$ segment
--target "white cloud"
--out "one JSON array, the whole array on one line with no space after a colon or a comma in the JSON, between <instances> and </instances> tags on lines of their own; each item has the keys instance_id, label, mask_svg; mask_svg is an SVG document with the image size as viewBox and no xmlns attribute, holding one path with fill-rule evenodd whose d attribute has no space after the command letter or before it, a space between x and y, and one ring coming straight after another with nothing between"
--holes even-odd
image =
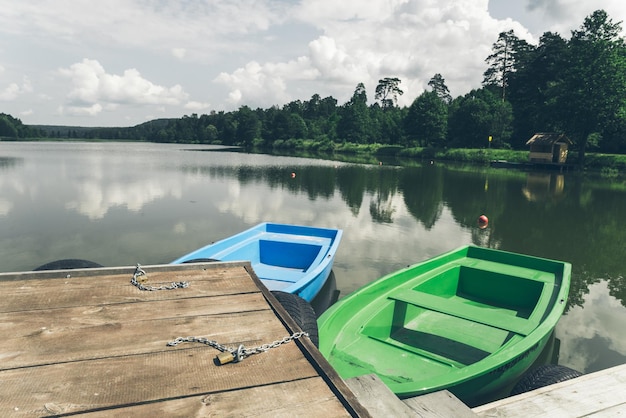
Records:
<instances>
[{"instance_id":1,"label":"white cloud","mask_svg":"<svg viewBox=\"0 0 626 418\"><path fill-rule=\"evenodd\" d=\"M582 372L588 371L589 365L598 360L599 353L594 349L598 348L592 344L593 340L599 338L607 342L608 348L622 355L626 355L626 340L620 338L623 334L616 334L615 330L621 329L622 325L626 319L626 310L619 300L610 295L606 282L600 282L589 285L589 291L584 297L584 307L573 307L559 322L557 329L557 336L561 341L561 346L567 348L559 361L573 368Z\"/></svg>"},{"instance_id":2,"label":"white cloud","mask_svg":"<svg viewBox=\"0 0 626 418\"><path fill-rule=\"evenodd\" d=\"M137 69L126 69L122 75L108 74L100 63L96 60L84 59L83 61L73 64L68 68L59 70L60 74L70 79L72 88L67 97L70 99L71 107L77 112L84 112L91 115L99 113L103 108L102 102L108 105L125 104L178 105L188 97L179 84L168 88L157 85L142 77Z\"/></svg>"},{"instance_id":3,"label":"white cloud","mask_svg":"<svg viewBox=\"0 0 626 418\"><path fill-rule=\"evenodd\" d=\"M229 97L231 103L253 106L261 106L282 105L293 99L288 90L288 82L313 80L319 78L319 70L311 66L309 58L305 57L300 57L294 60L282 63L278 62L270 62L263 64L253 61L229 74L225 72L220 73L214 81L227 85L231 90Z\"/></svg>"},{"instance_id":4,"label":"white cloud","mask_svg":"<svg viewBox=\"0 0 626 418\"><path fill-rule=\"evenodd\" d=\"M310 1L301 2L296 9L294 14L302 20L313 22L319 26L333 25L337 22L346 22L365 21L372 20L377 21L392 13L404 5L411 3L411 0L393 0L383 1L373 0L343 1L339 2L335 0L319 0L314 2Z\"/></svg>"},{"instance_id":5,"label":"white cloud","mask_svg":"<svg viewBox=\"0 0 626 418\"><path fill-rule=\"evenodd\" d=\"M15 83L11 83L1 92L0 93L0 100L5 101L10 101L14 100L18 97L20 90L19 86Z\"/></svg>"},{"instance_id":6,"label":"white cloud","mask_svg":"<svg viewBox=\"0 0 626 418\"><path fill-rule=\"evenodd\" d=\"M17 83L10 83L4 90L0 92L0 101L12 101L17 99L21 94L29 93L33 91L32 85L28 77L23 77L22 85L18 85Z\"/></svg>"},{"instance_id":7,"label":"white cloud","mask_svg":"<svg viewBox=\"0 0 626 418\"><path fill-rule=\"evenodd\" d=\"M520 37L535 42L544 31L557 29L564 36L581 25L584 18L597 9L605 9L615 22L626 20L626 3L621 0L598 0L594 2L573 0L522 0L513 4L508 0L324 0L292 2L281 0L191 0L183 2L164 2L160 0L113 0L92 3L75 0L58 0L54 2L8 2L0 15L0 40L6 47L0 54L4 71L0 70L0 100L9 101L8 111L14 113L31 107L38 118L50 117L58 107L77 108L75 113L94 114L114 126L121 118L141 122L156 111L153 106L166 107L163 117L180 117L188 109L199 109L208 102L216 109L233 110L242 105L266 107L298 99L305 100L314 94L331 95L341 103L347 101L358 83L364 83L371 103L378 79L390 76L401 78L404 93L399 104L406 105L421 93L434 73L441 73L453 95L461 95L480 86L486 58L499 33L511 29ZM46 95L50 100L45 102L28 96L28 84L17 82L26 73L34 82L38 96ZM55 68L61 68L71 84L60 83L52 75ZM490 10L499 10L498 18L491 17ZM93 57L76 63L76 57ZM29 50L28 58L17 52Z\"/></svg>"},{"instance_id":8,"label":"white cloud","mask_svg":"<svg viewBox=\"0 0 626 418\"><path fill-rule=\"evenodd\" d=\"M33 88L30 79L26 76L23 77L22 87L22 91L26 92L30 92L29 93L33 91Z\"/></svg>"},{"instance_id":9,"label":"white cloud","mask_svg":"<svg viewBox=\"0 0 626 418\"><path fill-rule=\"evenodd\" d=\"M238 89L233 89L229 94L228 98L229 102L236 104L240 102L241 102L243 96L242 92Z\"/></svg>"},{"instance_id":10,"label":"white cloud","mask_svg":"<svg viewBox=\"0 0 626 418\"><path fill-rule=\"evenodd\" d=\"M0 216L4 216L8 215L11 211L13 207L13 203L5 199L1 198L0 199Z\"/></svg>"},{"instance_id":11,"label":"white cloud","mask_svg":"<svg viewBox=\"0 0 626 418\"><path fill-rule=\"evenodd\" d=\"M69 201L65 205L67 209L71 209L92 219L102 219L112 208L122 206L133 212L139 212L147 204L155 200L168 196L180 197L179 185L162 179L148 179L134 183L128 183L123 181L115 182L105 185L93 179L79 185L76 199Z\"/></svg>"},{"instance_id":12,"label":"white cloud","mask_svg":"<svg viewBox=\"0 0 626 418\"><path fill-rule=\"evenodd\" d=\"M294 97L295 87L303 79L317 81L314 88L322 89L340 100L346 100L359 82L364 83L371 99L378 80L384 77L392 76L400 78L405 95L400 98L400 104L407 105L422 92L433 75L441 72L453 94L463 94L473 87L479 86L485 66L484 62L498 33L509 28L511 22L499 22L490 17L487 10L487 1L470 2L459 0L444 2L437 0L397 0L384 2L372 0L365 2L340 2L325 0L316 2L305 2L293 12L300 19L321 29L324 34L309 42L308 55L286 63L252 61L230 73L222 72L216 81L229 85L232 94L242 103L254 102L264 93L273 99L286 101L304 97ZM520 37L531 37L520 24L514 24ZM309 94L322 92L310 90Z\"/></svg>"},{"instance_id":13,"label":"white cloud","mask_svg":"<svg viewBox=\"0 0 626 418\"><path fill-rule=\"evenodd\" d=\"M366 62L360 62L357 58L350 55L344 46L337 45L336 39L326 36L322 36L308 44L311 57L311 63L319 72L322 77L334 81L345 82L355 85L367 75Z\"/></svg>"},{"instance_id":14,"label":"white cloud","mask_svg":"<svg viewBox=\"0 0 626 418\"><path fill-rule=\"evenodd\" d=\"M186 53L186 49L184 48L173 48L172 51L172 55L175 57L179 59L183 59L185 57Z\"/></svg>"},{"instance_id":15,"label":"white cloud","mask_svg":"<svg viewBox=\"0 0 626 418\"><path fill-rule=\"evenodd\" d=\"M545 32L549 31L558 33L568 39L572 30L577 30L582 24L584 19L595 11L603 8L615 22L623 21L626 14L626 3L622 0L600 0L596 1L564 0L528 0L512 3L508 0L490 0L490 7L499 15L506 13L523 24L531 30L536 38ZM626 28L622 27L622 34L626 36Z\"/></svg>"},{"instance_id":16,"label":"white cloud","mask_svg":"<svg viewBox=\"0 0 626 418\"><path fill-rule=\"evenodd\" d=\"M102 105L96 103L89 106L66 106L68 107L60 106L58 109L58 113L62 115L83 116L95 116L99 114L103 109Z\"/></svg>"},{"instance_id":17,"label":"white cloud","mask_svg":"<svg viewBox=\"0 0 626 418\"><path fill-rule=\"evenodd\" d=\"M188 110L199 111L205 110L210 108L210 103L199 102L195 101L190 101L185 104L184 108Z\"/></svg>"},{"instance_id":18,"label":"white cloud","mask_svg":"<svg viewBox=\"0 0 626 418\"><path fill-rule=\"evenodd\" d=\"M3 5L3 12L0 16L0 24L5 32L15 34L27 33L30 38L44 40L48 38L57 39L74 45L92 43L101 48L112 46L116 48L144 48L169 52L183 44L189 44L194 50L230 48L235 38L264 31L272 25L281 22L286 16L284 10L290 6L283 1L263 0L211 1L193 0L182 2L165 2L161 0L108 0L104 2L87 2L75 0L58 0L52 3L26 1Z\"/></svg>"}]
</instances>

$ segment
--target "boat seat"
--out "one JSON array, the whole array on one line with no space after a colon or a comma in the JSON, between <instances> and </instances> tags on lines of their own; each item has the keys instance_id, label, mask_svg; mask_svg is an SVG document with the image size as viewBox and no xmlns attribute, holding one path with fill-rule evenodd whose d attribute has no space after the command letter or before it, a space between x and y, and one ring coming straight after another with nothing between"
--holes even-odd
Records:
<instances>
[{"instance_id":1,"label":"boat seat","mask_svg":"<svg viewBox=\"0 0 626 418\"><path fill-rule=\"evenodd\" d=\"M256 263L251 266L258 277L264 280L269 280L279 282L295 283L303 277L305 273L302 269L288 269L281 267L274 266L261 263Z\"/></svg>"},{"instance_id":2,"label":"boat seat","mask_svg":"<svg viewBox=\"0 0 626 418\"><path fill-rule=\"evenodd\" d=\"M273 241L287 242L300 243L298 244L306 243L323 246L329 246L333 240L331 238L315 236L298 235L290 234L285 234L273 232L263 232L256 237L260 240L265 239Z\"/></svg>"},{"instance_id":3,"label":"boat seat","mask_svg":"<svg viewBox=\"0 0 626 418\"><path fill-rule=\"evenodd\" d=\"M442 297L419 291L408 289L399 289L392 292L388 297L390 299L460 318L497 328L524 336L530 334L536 327L536 322L510 315L502 315L494 309L491 313L489 308L484 308L464 303L460 301Z\"/></svg>"},{"instance_id":4,"label":"boat seat","mask_svg":"<svg viewBox=\"0 0 626 418\"><path fill-rule=\"evenodd\" d=\"M457 265L473 268L480 270L492 272L499 274L504 274L508 275L545 283L552 283L554 280L554 273L549 271L543 271L535 269L522 267L509 264L505 264L493 261L477 259L469 259L458 260Z\"/></svg>"},{"instance_id":5,"label":"boat seat","mask_svg":"<svg viewBox=\"0 0 626 418\"><path fill-rule=\"evenodd\" d=\"M321 252L326 253L332 244L332 239L323 237L306 236L264 232L262 232L242 240L235 244L229 246L218 252L211 255L211 257L219 260L230 261L248 260L256 263L259 256L258 243L261 241L266 241L278 243L308 244L318 246L322 248Z\"/></svg>"}]
</instances>

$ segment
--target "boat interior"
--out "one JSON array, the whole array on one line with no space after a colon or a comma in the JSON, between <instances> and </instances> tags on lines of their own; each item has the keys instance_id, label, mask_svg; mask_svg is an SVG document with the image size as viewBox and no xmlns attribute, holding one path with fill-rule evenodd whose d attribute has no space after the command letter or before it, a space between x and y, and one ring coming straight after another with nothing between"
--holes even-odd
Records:
<instances>
[{"instance_id":1,"label":"boat interior","mask_svg":"<svg viewBox=\"0 0 626 418\"><path fill-rule=\"evenodd\" d=\"M319 265L328 252L332 243L330 238L306 236L295 236L288 234L269 233L265 232L239 243L238 245L230 247L211 256L224 261L249 260L257 276L262 279L286 283L285 286L299 280L312 268ZM271 290L279 290L270 285Z\"/></svg>"},{"instance_id":2,"label":"boat interior","mask_svg":"<svg viewBox=\"0 0 626 418\"><path fill-rule=\"evenodd\" d=\"M479 361L510 343L521 340L538 326L546 313L553 294L554 273L519 267L506 266L490 261L466 259L461 261L442 265L428 273L431 277L424 279L423 275L412 281L411 270L406 270L405 285L388 293L386 305L362 329L361 333L381 342L455 368L461 368Z\"/></svg>"}]
</instances>

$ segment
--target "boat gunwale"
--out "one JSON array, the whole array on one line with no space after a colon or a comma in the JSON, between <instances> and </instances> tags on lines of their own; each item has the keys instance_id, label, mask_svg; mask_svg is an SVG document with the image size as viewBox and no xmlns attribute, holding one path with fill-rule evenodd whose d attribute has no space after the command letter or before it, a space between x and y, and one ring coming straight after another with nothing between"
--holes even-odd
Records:
<instances>
[{"instance_id":1,"label":"boat gunwale","mask_svg":"<svg viewBox=\"0 0 626 418\"><path fill-rule=\"evenodd\" d=\"M203 254L212 249L224 246L217 254L221 251L226 251L240 241L242 245L261 240L263 236L267 236L269 241L273 240L269 237L274 234L281 235L282 239L273 241L291 242L298 244L307 245L307 241L317 238L324 238L330 242L321 244L314 243L309 245L320 245L320 251L307 269L301 272L296 272L302 276L295 281L267 278L259 278L265 285L269 282L282 283L288 283L288 285L281 287L280 291L297 294L302 296L309 300L313 299L325 283L321 283L316 292L313 288L313 295L308 294L308 288L313 284L323 275L330 276L330 271L343 234L342 230L338 228L331 228L270 222L262 222L236 234L206 245L174 260L170 264L178 264L196 258L215 258ZM257 263L250 260L227 260L231 261L250 261L253 267ZM286 268L274 266L279 271ZM290 236L299 238L286 239Z\"/></svg>"},{"instance_id":2,"label":"boat gunwale","mask_svg":"<svg viewBox=\"0 0 626 418\"><path fill-rule=\"evenodd\" d=\"M492 253L496 255L504 254L508 257L541 261L541 265L549 265L554 268L549 272L554 273L554 283L545 282L542 297L547 297L545 292L548 291L549 300L546 304L546 309L535 328L527 335L519 339L509 339L502 347L483 359L459 369L452 369L435 384L427 389L418 390L413 388L417 386L415 382L397 383L388 383L389 387L399 396L410 396L460 385L466 382L494 372L537 348L546 336L550 335L563 313L569 291L571 272L570 263L521 254L512 253L500 250L467 245L386 275L359 289L341 300L322 314L318 321L320 337L320 351L329 355L337 340L328 341L324 339L326 328L338 329L340 321L333 321L337 315L345 314L343 306L349 306L354 299L361 298L360 306L377 306L376 312L380 312L390 295L399 288L410 289L415 283L396 286L394 280L400 281L399 277L416 271L415 276L420 276L419 271L428 271L430 267L451 263L455 258L464 257L474 258L474 254ZM361 320L365 317L372 319L373 315L370 311L354 313L354 309L346 308L351 315L344 315L347 319L341 327L343 338L359 339L368 336L358 333L365 327ZM375 288L384 288L384 282L391 281L387 290L377 294ZM373 368L364 373L377 373ZM435 382L436 378L429 378L429 382Z\"/></svg>"}]
</instances>

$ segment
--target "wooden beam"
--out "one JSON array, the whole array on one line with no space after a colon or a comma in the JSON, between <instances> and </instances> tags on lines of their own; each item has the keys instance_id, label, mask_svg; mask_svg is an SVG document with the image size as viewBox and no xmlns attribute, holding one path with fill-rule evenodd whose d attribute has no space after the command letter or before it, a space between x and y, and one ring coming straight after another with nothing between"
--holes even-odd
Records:
<instances>
[{"instance_id":1,"label":"wooden beam","mask_svg":"<svg viewBox=\"0 0 626 418\"><path fill-rule=\"evenodd\" d=\"M564 417L569 418L595 416L617 416L626 412L626 364L584 375L580 377L555 384L483 405L472 409L478 416L489 417L526 418L531 416Z\"/></svg>"},{"instance_id":2,"label":"wooden beam","mask_svg":"<svg viewBox=\"0 0 626 418\"><path fill-rule=\"evenodd\" d=\"M385 418L389 417L400 418L418 417L427 418L476 418L475 414L457 398L448 391L441 391L401 400L374 374L350 378L345 381L357 396L359 400L367 409L374 418Z\"/></svg>"}]
</instances>

